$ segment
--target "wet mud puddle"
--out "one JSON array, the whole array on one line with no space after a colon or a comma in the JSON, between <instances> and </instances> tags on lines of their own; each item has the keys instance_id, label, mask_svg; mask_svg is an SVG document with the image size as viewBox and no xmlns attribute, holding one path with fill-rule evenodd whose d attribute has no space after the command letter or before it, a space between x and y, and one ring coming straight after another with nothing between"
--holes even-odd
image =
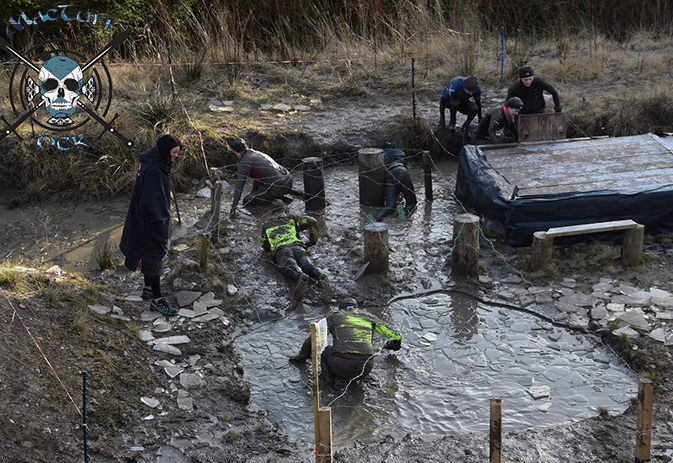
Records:
<instances>
[{"instance_id":1,"label":"wet mud puddle","mask_svg":"<svg viewBox=\"0 0 673 463\"><path fill-rule=\"evenodd\" d=\"M502 400L504 430L538 429L595 416L600 410L615 414L623 413L637 392L637 377L611 352L594 338L558 328L529 314L485 305L462 294L437 293L429 296L399 300L384 308L371 307L367 310L394 324L403 334L402 350L391 353L385 350L376 358L373 372L366 380L344 389L345 383L337 383L332 390L322 380L320 404L332 408L334 446L348 446L353 440L374 441L389 434L399 439L408 433L438 439L448 433L463 433L488 430L490 396L500 396ZM288 362L288 356L294 355L310 332L310 324L320 318L296 312L280 320L260 324L236 342L236 348L242 354L246 380L250 381L253 405L269 412L269 418L285 433L311 442L314 436L311 363L296 367ZM386 340L376 335L379 341L380 348Z\"/></svg>"}]
</instances>

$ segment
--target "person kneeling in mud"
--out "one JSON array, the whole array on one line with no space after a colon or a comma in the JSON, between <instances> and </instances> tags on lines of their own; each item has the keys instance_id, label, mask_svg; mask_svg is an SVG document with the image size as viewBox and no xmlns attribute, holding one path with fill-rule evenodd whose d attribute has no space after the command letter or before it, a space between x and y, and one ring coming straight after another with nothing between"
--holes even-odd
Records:
<instances>
[{"instance_id":1,"label":"person kneeling in mud","mask_svg":"<svg viewBox=\"0 0 673 463\"><path fill-rule=\"evenodd\" d=\"M512 143L518 141L518 127L516 121L516 117L523 107L523 103L521 99L517 97L513 97L508 99L504 105L493 108L487 112L478 127L475 136L475 145L482 145L502 143ZM497 132L502 131L502 140L498 139Z\"/></svg>"},{"instance_id":2,"label":"person kneeling in mud","mask_svg":"<svg viewBox=\"0 0 673 463\"><path fill-rule=\"evenodd\" d=\"M294 288L292 294L293 298L298 301L304 298L306 288L310 278L317 280L318 285L317 292L319 297L325 302L329 302L332 297L332 292L326 275L315 266L299 235L299 231L308 230L310 246L318 242L317 220L313 217L288 215L286 206L281 199L272 200L271 218L264 222L260 239L263 249L271 252L271 257L284 274L294 282Z\"/></svg>"},{"instance_id":3,"label":"person kneeling in mud","mask_svg":"<svg viewBox=\"0 0 673 463\"><path fill-rule=\"evenodd\" d=\"M373 336L375 332L389 339L382 348L396 351L400 349L402 337L400 333L388 327L374 315L359 309L357 301L351 297L345 297L340 301L339 310L327 317L327 323L328 331L332 336L333 345L327 346L321 355L321 368L323 376L328 383L333 383L335 377L346 380L361 379L369 375L373 367L373 359L376 354L373 347ZM312 345L311 340L309 336L304 342L298 355L291 357L290 362L297 364L305 362L312 355Z\"/></svg>"},{"instance_id":4,"label":"person kneeling in mud","mask_svg":"<svg viewBox=\"0 0 673 463\"><path fill-rule=\"evenodd\" d=\"M385 182L385 188L384 192L385 204L383 208L377 213L376 220L379 221L384 217L392 213L396 210L396 205L399 194L402 193L405 199L404 213L407 218L417 206L417 200L413 184L406 163L406 156L403 151L397 149L395 144L390 142L384 142L379 147L384 150Z\"/></svg>"}]
</instances>

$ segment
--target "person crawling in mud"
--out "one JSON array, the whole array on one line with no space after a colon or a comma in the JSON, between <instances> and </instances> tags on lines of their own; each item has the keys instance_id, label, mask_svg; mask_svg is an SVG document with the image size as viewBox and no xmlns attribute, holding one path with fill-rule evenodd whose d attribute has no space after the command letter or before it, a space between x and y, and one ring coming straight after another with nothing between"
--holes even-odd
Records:
<instances>
[{"instance_id":1,"label":"person crawling in mud","mask_svg":"<svg viewBox=\"0 0 673 463\"><path fill-rule=\"evenodd\" d=\"M507 100L505 104L491 109L486 113L483 119L477 128L474 138L475 138L474 145L480 145L503 143L513 143L518 141L518 128L516 122L516 117L523 107L523 103L519 97L513 97ZM502 138L499 138L497 133L502 130Z\"/></svg>"},{"instance_id":2,"label":"person crawling in mud","mask_svg":"<svg viewBox=\"0 0 673 463\"><path fill-rule=\"evenodd\" d=\"M310 216L303 216L299 217L288 214L288 210L284 202L276 198L272 203L272 217L264 222L260 239L263 249L271 252L271 257L282 273L294 282L292 298L298 301L303 300L308 283L311 278L318 283L316 292L323 302L329 302L333 296L328 280L327 275L314 265L312 259L300 237L299 232L308 229L309 241L310 246L316 244L319 237L316 219Z\"/></svg>"},{"instance_id":3,"label":"person crawling in mud","mask_svg":"<svg viewBox=\"0 0 673 463\"><path fill-rule=\"evenodd\" d=\"M305 196L302 191L292 189L292 177L289 171L266 154L249 148L244 139L238 138L229 143L230 147L239 160L237 171L237 180L235 185L234 194L229 217L233 219L247 179L249 177L254 179L251 191L243 200L243 207L249 205L256 206L270 203L273 199L282 198L287 194L299 197Z\"/></svg>"},{"instance_id":4,"label":"person crawling in mud","mask_svg":"<svg viewBox=\"0 0 673 463\"><path fill-rule=\"evenodd\" d=\"M369 375L373 368L373 359L376 355L373 345L373 336L375 332L389 339L382 348L396 351L400 349L402 337L400 333L388 327L374 315L359 309L357 301L351 297L346 297L340 300L339 310L327 317L328 332L332 335L333 344L325 348L321 355L321 369L323 377L328 383L333 384L335 377L346 380L361 379ZM297 364L304 363L312 354L312 343L310 336L303 343L299 353L289 359L291 363Z\"/></svg>"},{"instance_id":5,"label":"person crawling in mud","mask_svg":"<svg viewBox=\"0 0 673 463\"><path fill-rule=\"evenodd\" d=\"M385 180L385 187L384 191L385 205L376 215L376 220L379 221L384 217L394 212L400 192L403 194L405 201L404 213L407 218L414 210L417 204L417 200L412 181L406 163L406 156L404 152L397 148L395 144L390 142L384 142L379 147L384 150Z\"/></svg>"}]
</instances>

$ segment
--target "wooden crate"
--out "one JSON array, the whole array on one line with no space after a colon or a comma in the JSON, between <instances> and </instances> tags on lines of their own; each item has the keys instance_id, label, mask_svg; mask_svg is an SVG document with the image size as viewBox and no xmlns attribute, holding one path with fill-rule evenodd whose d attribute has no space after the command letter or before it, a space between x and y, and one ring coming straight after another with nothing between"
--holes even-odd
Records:
<instances>
[{"instance_id":1,"label":"wooden crate","mask_svg":"<svg viewBox=\"0 0 673 463\"><path fill-rule=\"evenodd\" d=\"M518 117L518 142L538 141L564 139L566 138L566 117L564 113L546 113L542 114L520 114Z\"/></svg>"}]
</instances>

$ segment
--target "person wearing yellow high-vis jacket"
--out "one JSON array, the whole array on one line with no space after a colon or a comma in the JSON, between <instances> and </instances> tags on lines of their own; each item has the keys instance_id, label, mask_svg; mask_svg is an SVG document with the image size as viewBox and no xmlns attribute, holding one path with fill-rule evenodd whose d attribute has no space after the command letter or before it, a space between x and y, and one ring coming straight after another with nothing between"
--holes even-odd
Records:
<instances>
[{"instance_id":1,"label":"person wearing yellow high-vis jacket","mask_svg":"<svg viewBox=\"0 0 673 463\"><path fill-rule=\"evenodd\" d=\"M346 297L341 300L338 311L327 317L328 332L332 335L332 345L326 347L321 356L321 367L323 376L329 383L336 377L348 380L365 378L372 371L375 354L373 343L374 332L389 339L382 348L396 351L400 349L402 337L399 332L386 326L382 321L372 314L358 309L357 301L351 297ZM302 363L311 357L312 351L311 337L304 342L298 355L290 358L291 363Z\"/></svg>"},{"instance_id":2,"label":"person wearing yellow high-vis jacket","mask_svg":"<svg viewBox=\"0 0 673 463\"><path fill-rule=\"evenodd\" d=\"M287 208L281 199L272 201L272 217L263 223L260 241L263 249L271 252L271 257L283 273L294 282L293 298L298 301L304 298L306 288L310 278L316 279L318 286L317 293L324 302L329 302L333 296L326 274L316 267L302 240L299 235L299 231L308 230L310 246L318 242L317 220L310 216L296 216L287 214Z\"/></svg>"}]
</instances>

